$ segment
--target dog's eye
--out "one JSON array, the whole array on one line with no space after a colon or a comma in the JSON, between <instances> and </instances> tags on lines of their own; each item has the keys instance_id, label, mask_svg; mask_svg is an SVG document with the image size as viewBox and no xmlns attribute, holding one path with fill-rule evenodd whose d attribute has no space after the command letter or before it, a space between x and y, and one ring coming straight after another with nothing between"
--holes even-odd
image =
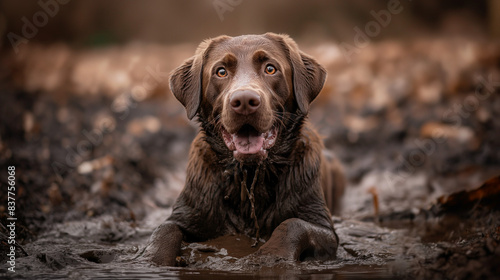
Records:
<instances>
[{"instance_id":1,"label":"dog's eye","mask_svg":"<svg viewBox=\"0 0 500 280\"><path fill-rule=\"evenodd\" d=\"M217 76L222 77L226 77L227 75L228 74L226 69L222 67L221 67L219 68L218 68L216 72L217 74Z\"/></svg>"},{"instance_id":2,"label":"dog's eye","mask_svg":"<svg viewBox=\"0 0 500 280\"><path fill-rule=\"evenodd\" d=\"M272 65L267 65L265 69L265 72L270 75L271 75L275 74L276 70L276 68Z\"/></svg>"}]
</instances>

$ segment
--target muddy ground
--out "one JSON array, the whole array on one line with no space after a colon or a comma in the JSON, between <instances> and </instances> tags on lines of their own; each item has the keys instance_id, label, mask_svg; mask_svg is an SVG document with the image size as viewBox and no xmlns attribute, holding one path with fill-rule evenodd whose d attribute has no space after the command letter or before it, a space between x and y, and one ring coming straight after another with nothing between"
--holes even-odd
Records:
<instances>
[{"instance_id":1,"label":"muddy ground","mask_svg":"<svg viewBox=\"0 0 500 280\"><path fill-rule=\"evenodd\" d=\"M245 256L254 250L247 236L231 236L207 242L185 245L177 268L160 268L134 259L144 246L153 229L167 217L176 198L183 186L188 148L197 131L196 123L187 121L184 111L168 90L168 72L193 53L194 45L167 46L140 44L77 51L64 45L29 45L19 53L2 52L0 66L0 160L2 189L0 201L1 227L0 277L5 278L70 279L148 278L161 277L186 279L208 277L215 279L280 277L294 279L402 278L415 279L500 279L500 269L500 69L500 44L456 39L429 39L406 42L387 41L366 46L348 62L337 45L330 43L302 47L328 68L329 75L325 88L314 104L310 118L324 137L325 145L337 154L344 165L348 183L341 214L333 218L340 241L337 261L293 263L295 262L259 263ZM7 272L8 219L6 187L8 166L16 167L16 273Z\"/></svg>"}]
</instances>

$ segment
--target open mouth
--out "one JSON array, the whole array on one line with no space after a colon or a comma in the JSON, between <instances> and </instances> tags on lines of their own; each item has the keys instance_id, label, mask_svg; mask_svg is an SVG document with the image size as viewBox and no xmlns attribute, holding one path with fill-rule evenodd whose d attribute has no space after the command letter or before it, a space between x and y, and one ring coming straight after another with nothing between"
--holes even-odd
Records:
<instances>
[{"instance_id":1,"label":"open mouth","mask_svg":"<svg viewBox=\"0 0 500 280\"><path fill-rule=\"evenodd\" d=\"M277 131L275 127L273 127L269 130L263 133L259 133L255 128L250 125L246 124L239 129L236 133L230 134L226 129L222 128L222 133L224 141L229 150L233 151L233 154L236 159L243 159L252 155L256 155L263 159L267 157L267 150L274 146L277 135Z\"/></svg>"}]
</instances>

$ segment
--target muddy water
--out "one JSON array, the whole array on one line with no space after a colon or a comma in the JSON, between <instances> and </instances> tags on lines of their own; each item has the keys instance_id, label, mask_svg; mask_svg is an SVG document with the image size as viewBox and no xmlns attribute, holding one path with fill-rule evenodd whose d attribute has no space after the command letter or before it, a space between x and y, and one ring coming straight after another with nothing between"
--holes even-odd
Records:
<instances>
[{"instance_id":1,"label":"muddy water","mask_svg":"<svg viewBox=\"0 0 500 280\"><path fill-rule=\"evenodd\" d=\"M0 265L0 279L24 278L29 279L151 279L155 278L174 279L382 279L418 278L497 279L495 270L500 262L500 217L497 206L492 208L490 204L475 204L473 211L435 214L432 209L379 216L377 222L334 217L333 219L340 241L336 260L321 262L317 261L295 262L249 256L258 249L251 247L255 240L243 235L226 236L205 242L183 244L181 256L178 260L178 267L158 267L140 259L140 254L155 226L168 216L171 210L159 209L150 213L138 224L127 222L109 215L62 223L54 223L34 241L25 245L24 249L30 255L23 257L19 251L16 263L16 274L7 272L5 264Z\"/></svg>"},{"instance_id":2,"label":"muddy water","mask_svg":"<svg viewBox=\"0 0 500 280\"><path fill-rule=\"evenodd\" d=\"M324 262L292 262L270 259L255 259L247 256L257 250L250 245L255 241L248 237L240 235L223 237L207 242L184 244L179 262L183 267L170 268L153 266L136 258L146 242L153 228L134 227L125 222L116 222L110 217L106 216L89 221L73 222L54 225L53 229L45 233L36 241L25 246L29 256L17 258L15 275L2 270L2 278L12 278L21 277L41 279L125 279L169 278L174 279L258 279L272 278L295 279L334 279L367 278L375 279L394 278L407 264L405 262L424 249L415 247L418 239L407 236L405 230L393 230L377 226L372 223L367 223L351 220L335 220L337 231L341 241L337 260ZM110 235L122 238L119 242L108 242Z\"/></svg>"},{"instance_id":3,"label":"muddy water","mask_svg":"<svg viewBox=\"0 0 500 280\"><path fill-rule=\"evenodd\" d=\"M469 277L471 272L494 268L494 264L500 260L500 247L497 242L500 231L500 220L498 212L488 210L482 213L477 209L477 216L466 219L459 215L446 215L431 217L429 212L422 211L412 220L385 221L385 227L379 223L349 219L333 218L340 241L336 260L319 262L320 261L292 262L263 257L259 259L249 256L258 248L252 248L253 239L242 235L227 236L204 242L183 244L181 256L178 260L178 267L157 267L138 258L156 223L166 214L164 210L157 210L162 213L151 213L139 226L118 220L109 215L105 215L87 220L55 224L35 241L24 246L28 256L24 257L19 253L16 262L16 274L7 272L4 264L0 269L0 279L24 278L29 279L151 279L155 278L174 279L382 279L414 278L416 274L426 280L429 271L444 266L431 275L439 278L457 275L459 279ZM496 279L491 277L481 277L489 274L477 274L477 278Z\"/></svg>"}]
</instances>

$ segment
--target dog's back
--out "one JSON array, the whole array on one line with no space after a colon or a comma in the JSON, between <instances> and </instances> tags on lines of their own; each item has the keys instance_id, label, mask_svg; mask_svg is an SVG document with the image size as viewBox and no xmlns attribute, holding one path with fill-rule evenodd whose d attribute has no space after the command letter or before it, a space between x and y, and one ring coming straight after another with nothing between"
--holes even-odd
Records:
<instances>
[{"instance_id":1,"label":"dog's back","mask_svg":"<svg viewBox=\"0 0 500 280\"><path fill-rule=\"evenodd\" d=\"M321 184L327 206L331 213L335 215L339 215L342 206L341 201L345 188L346 183L344 175L343 168L340 162L334 154L328 150L324 149L322 155L321 178Z\"/></svg>"}]
</instances>

